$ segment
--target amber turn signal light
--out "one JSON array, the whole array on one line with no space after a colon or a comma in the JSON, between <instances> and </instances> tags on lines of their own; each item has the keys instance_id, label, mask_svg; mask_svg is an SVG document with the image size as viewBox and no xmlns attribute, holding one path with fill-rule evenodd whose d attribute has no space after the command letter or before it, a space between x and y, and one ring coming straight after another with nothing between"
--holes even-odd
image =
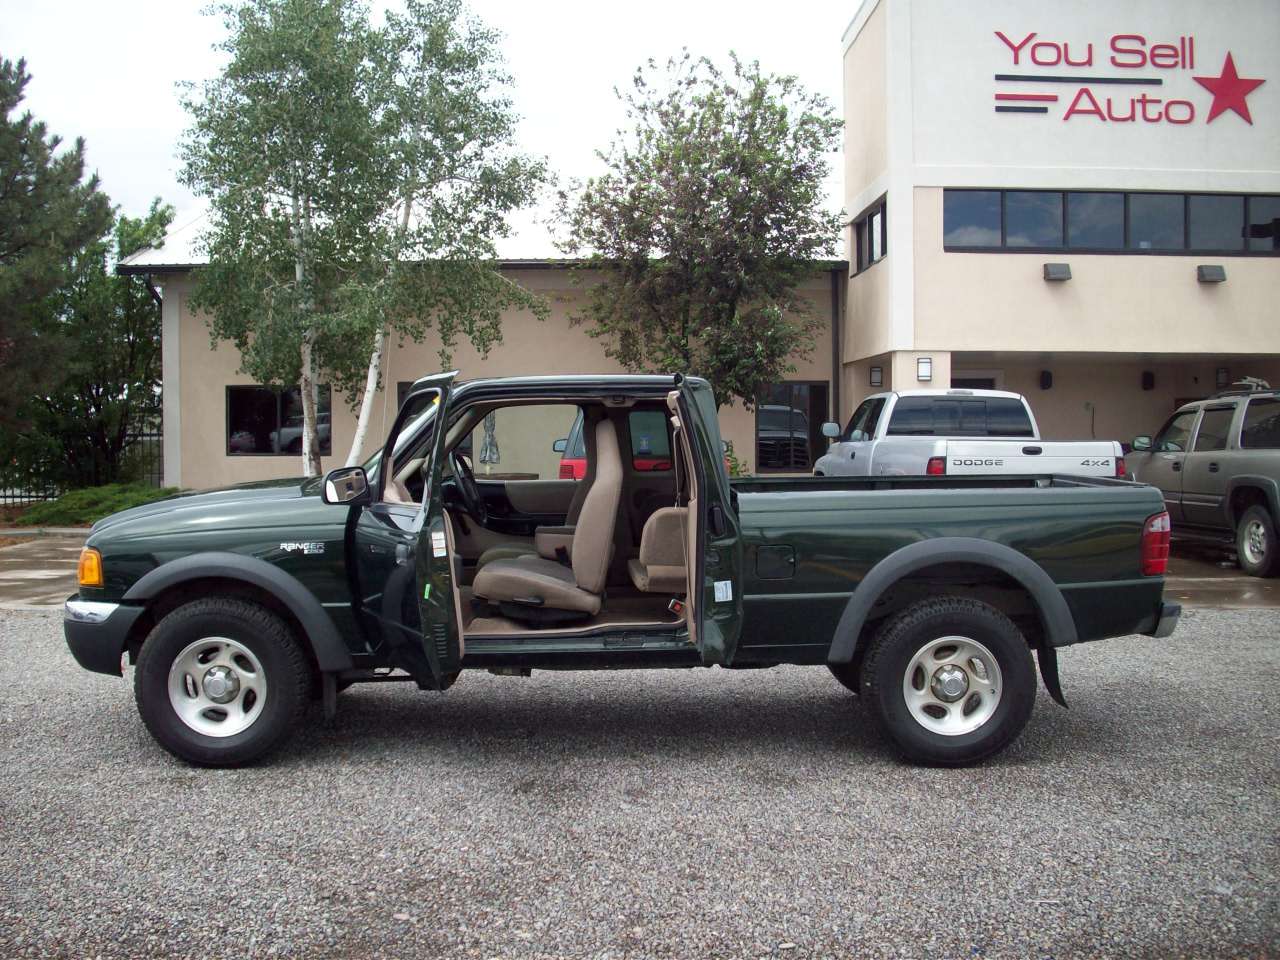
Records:
<instances>
[{"instance_id":1,"label":"amber turn signal light","mask_svg":"<svg viewBox=\"0 0 1280 960\"><path fill-rule=\"evenodd\" d=\"M101 556L98 550L94 548L84 547L81 552L78 564L78 581L80 586L100 587L104 585Z\"/></svg>"}]
</instances>

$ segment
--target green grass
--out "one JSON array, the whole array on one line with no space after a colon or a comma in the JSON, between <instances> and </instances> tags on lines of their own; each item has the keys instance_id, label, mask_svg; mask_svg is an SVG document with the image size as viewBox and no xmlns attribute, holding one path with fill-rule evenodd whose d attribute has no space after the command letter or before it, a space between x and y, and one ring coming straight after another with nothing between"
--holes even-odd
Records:
<instances>
[{"instance_id":1,"label":"green grass","mask_svg":"<svg viewBox=\"0 0 1280 960\"><path fill-rule=\"evenodd\" d=\"M69 492L58 499L37 504L26 510L15 522L24 526L76 526L89 525L113 513L161 499L179 492L179 488L157 488L141 484L111 484L98 487L80 489Z\"/></svg>"}]
</instances>

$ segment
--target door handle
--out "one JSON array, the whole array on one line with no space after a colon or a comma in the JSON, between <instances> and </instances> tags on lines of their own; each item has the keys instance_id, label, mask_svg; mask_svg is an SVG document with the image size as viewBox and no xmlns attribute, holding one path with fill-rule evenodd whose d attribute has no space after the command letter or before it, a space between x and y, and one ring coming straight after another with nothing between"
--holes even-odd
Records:
<instances>
[{"instance_id":1,"label":"door handle","mask_svg":"<svg viewBox=\"0 0 1280 960\"><path fill-rule=\"evenodd\" d=\"M1025 455L1040 455L1043 451L1042 447L1036 446L1024 446L1021 452Z\"/></svg>"},{"instance_id":2,"label":"door handle","mask_svg":"<svg viewBox=\"0 0 1280 960\"><path fill-rule=\"evenodd\" d=\"M849 454L849 459L852 460L856 459L856 450L851 450Z\"/></svg>"},{"instance_id":3,"label":"door handle","mask_svg":"<svg viewBox=\"0 0 1280 960\"><path fill-rule=\"evenodd\" d=\"M1215 462L1211 462L1208 466L1208 471L1211 473L1215 473L1219 472L1219 464Z\"/></svg>"},{"instance_id":4,"label":"door handle","mask_svg":"<svg viewBox=\"0 0 1280 960\"><path fill-rule=\"evenodd\" d=\"M1172 464L1171 468L1173 472L1180 472L1182 468L1182 462L1175 460Z\"/></svg>"}]
</instances>

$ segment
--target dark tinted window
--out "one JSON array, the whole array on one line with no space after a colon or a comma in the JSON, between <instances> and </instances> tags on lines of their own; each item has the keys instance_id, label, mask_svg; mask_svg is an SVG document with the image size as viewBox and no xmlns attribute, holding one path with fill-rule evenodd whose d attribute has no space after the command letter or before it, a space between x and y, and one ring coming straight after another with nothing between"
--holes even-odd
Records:
<instances>
[{"instance_id":1,"label":"dark tinted window","mask_svg":"<svg viewBox=\"0 0 1280 960\"><path fill-rule=\"evenodd\" d=\"M1006 398L901 397L894 408L887 433L892 435L980 436L1033 436L1030 420L1020 401Z\"/></svg>"},{"instance_id":2,"label":"dark tinted window","mask_svg":"<svg viewBox=\"0 0 1280 960\"><path fill-rule=\"evenodd\" d=\"M871 261L877 261L884 256L884 234L883 211L879 210L871 215L869 226L871 253Z\"/></svg>"},{"instance_id":3,"label":"dark tinted window","mask_svg":"<svg viewBox=\"0 0 1280 960\"><path fill-rule=\"evenodd\" d=\"M807 471L812 469L812 462L828 447L820 427L828 418L828 383L779 383L771 386L764 397L756 406L756 433L757 471Z\"/></svg>"},{"instance_id":4,"label":"dark tinted window","mask_svg":"<svg viewBox=\"0 0 1280 960\"><path fill-rule=\"evenodd\" d=\"M1213 451L1226 449L1230 425L1234 415L1234 406L1223 408L1209 408L1204 411L1197 434L1194 446L1194 451Z\"/></svg>"},{"instance_id":5,"label":"dark tinted window","mask_svg":"<svg viewBox=\"0 0 1280 960\"><path fill-rule=\"evenodd\" d=\"M1058 192L1034 191L1011 191L1006 194L1005 221L1006 244L1010 247L1059 247L1063 245L1062 194Z\"/></svg>"},{"instance_id":6,"label":"dark tinted window","mask_svg":"<svg viewBox=\"0 0 1280 960\"><path fill-rule=\"evenodd\" d=\"M1180 194L1130 194L1129 202L1128 246L1133 249L1170 250L1184 248L1184 197Z\"/></svg>"},{"instance_id":7,"label":"dark tinted window","mask_svg":"<svg viewBox=\"0 0 1280 960\"><path fill-rule=\"evenodd\" d=\"M1248 199L1248 249L1256 251L1280 251L1280 196L1255 196Z\"/></svg>"},{"instance_id":8,"label":"dark tinted window","mask_svg":"<svg viewBox=\"0 0 1280 960\"><path fill-rule=\"evenodd\" d=\"M1280 449L1280 399L1272 398L1256 398L1250 400L1246 409L1240 439L1240 446L1244 448L1257 449Z\"/></svg>"},{"instance_id":9,"label":"dark tinted window","mask_svg":"<svg viewBox=\"0 0 1280 960\"><path fill-rule=\"evenodd\" d=\"M986 402L987 432L989 436L1008 437L1034 437L1034 432L1025 406L1021 401L1009 398L990 398Z\"/></svg>"},{"instance_id":10,"label":"dark tinted window","mask_svg":"<svg viewBox=\"0 0 1280 960\"><path fill-rule=\"evenodd\" d=\"M885 402L884 397L867 399L855 410L846 427L841 439L847 442L854 442L873 439L879 418Z\"/></svg>"},{"instance_id":11,"label":"dark tinted window","mask_svg":"<svg viewBox=\"0 0 1280 960\"><path fill-rule=\"evenodd\" d=\"M283 389L264 386L236 386L227 387L227 455L274 455L300 454L302 447L303 418L301 396L298 388ZM331 449L330 389L326 384L318 388L317 426L321 455L330 455Z\"/></svg>"},{"instance_id":12,"label":"dark tinted window","mask_svg":"<svg viewBox=\"0 0 1280 960\"><path fill-rule=\"evenodd\" d=\"M1124 195L1120 193L1088 192L1067 193L1067 215L1068 219L1067 242L1072 249L1121 249L1124 245Z\"/></svg>"},{"instance_id":13,"label":"dark tinted window","mask_svg":"<svg viewBox=\"0 0 1280 960\"><path fill-rule=\"evenodd\" d=\"M994 191L947 190L944 194L944 245L952 247L998 247L1001 243L1000 192Z\"/></svg>"},{"instance_id":14,"label":"dark tinted window","mask_svg":"<svg viewBox=\"0 0 1280 960\"><path fill-rule=\"evenodd\" d=\"M1186 451L1197 413L1193 410L1177 414L1168 421L1157 437L1153 446L1155 450L1167 452L1182 452Z\"/></svg>"},{"instance_id":15,"label":"dark tinted window","mask_svg":"<svg viewBox=\"0 0 1280 960\"><path fill-rule=\"evenodd\" d=\"M1189 200L1189 247L1194 250L1238 250L1243 248L1244 197L1239 196L1202 195L1190 195Z\"/></svg>"}]
</instances>

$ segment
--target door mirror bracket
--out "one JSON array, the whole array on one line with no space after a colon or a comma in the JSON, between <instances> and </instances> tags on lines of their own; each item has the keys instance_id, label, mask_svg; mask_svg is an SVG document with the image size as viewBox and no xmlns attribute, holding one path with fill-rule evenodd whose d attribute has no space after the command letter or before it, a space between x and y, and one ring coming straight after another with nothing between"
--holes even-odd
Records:
<instances>
[{"instance_id":1,"label":"door mirror bracket","mask_svg":"<svg viewBox=\"0 0 1280 960\"><path fill-rule=\"evenodd\" d=\"M367 476L363 468L358 466L333 469L325 476L322 489L322 500L328 504L353 506L369 504L373 498Z\"/></svg>"}]
</instances>

